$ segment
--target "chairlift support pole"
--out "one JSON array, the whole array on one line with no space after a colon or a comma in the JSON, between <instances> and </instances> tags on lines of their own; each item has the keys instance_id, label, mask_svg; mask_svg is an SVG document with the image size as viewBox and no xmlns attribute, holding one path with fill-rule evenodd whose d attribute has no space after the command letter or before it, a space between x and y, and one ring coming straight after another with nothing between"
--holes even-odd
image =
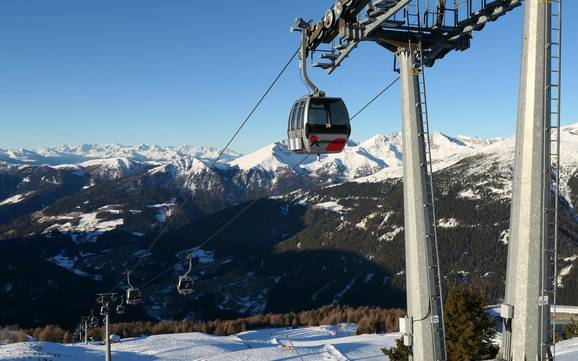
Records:
<instances>
[{"instance_id":1,"label":"chairlift support pole","mask_svg":"<svg viewBox=\"0 0 578 361\"><path fill-rule=\"evenodd\" d=\"M550 304L555 300L556 286L557 202L558 198L559 103L553 105L553 96L559 102L559 81L553 80L552 63L557 58L557 73L555 77L559 78L559 55L554 55L552 50L557 41L552 39L552 25L553 15L560 17L560 12L552 13L553 4L560 5L561 0L526 0L517 127L511 212L505 303L502 307L503 341L499 356L500 360L513 361L536 360L540 361L553 360L552 349L553 339ZM561 24L554 24L559 33Z\"/></svg>"},{"instance_id":2,"label":"chairlift support pole","mask_svg":"<svg viewBox=\"0 0 578 361\"><path fill-rule=\"evenodd\" d=\"M84 341L85 345L88 345L88 318L85 318L84 321Z\"/></svg>"},{"instance_id":3,"label":"chairlift support pole","mask_svg":"<svg viewBox=\"0 0 578 361\"><path fill-rule=\"evenodd\" d=\"M97 302L104 306L106 305L108 311L105 315L105 361L111 361L112 357L111 356L111 351L110 336L111 332L110 327L110 305L115 303L118 299L116 293L107 293L103 294L97 294Z\"/></svg>"},{"instance_id":4,"label":"chairlift support pole","mask_svg":"<svg viewBox=\"0 0 578 361\"><path fill-rule=\"evenodd\" d=\"M105 339L106 348L105 357L105 361L111 361L111 354L110 333L110 329L109 314L108 312L105 316L105 335L106 341Z\"/></svg>"}]
</instances>

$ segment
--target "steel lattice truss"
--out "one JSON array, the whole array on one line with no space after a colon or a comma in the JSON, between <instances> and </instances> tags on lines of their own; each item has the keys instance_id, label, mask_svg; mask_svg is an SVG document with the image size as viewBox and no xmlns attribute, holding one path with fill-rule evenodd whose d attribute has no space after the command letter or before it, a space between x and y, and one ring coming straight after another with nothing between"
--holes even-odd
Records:
<instances>
[{"instance_id":1,"label":"steel lattice truss","mask_svg":"<svg viewBox=\"0 0 578 361\"><path fill-rule=\"evenodd\" d=\"M332 44L330 51L323 51L319 62L313 65L332 73L362 41L373 41L391 51L395 51L403 44L421 42L423 51L422 63L426 66L432 66L436 60L440 59L453 50L465 50L469 48L472 37L472 32L482 30L487 23L495 20L522 4L522 0L466 0L460 1L428 0L337 0L335 5L326 11L322 19L317 22L309 22L305 28L303 20L298 21L307 33L307 53L319 51L322 44Z\"/></svg>"}]
</instances>

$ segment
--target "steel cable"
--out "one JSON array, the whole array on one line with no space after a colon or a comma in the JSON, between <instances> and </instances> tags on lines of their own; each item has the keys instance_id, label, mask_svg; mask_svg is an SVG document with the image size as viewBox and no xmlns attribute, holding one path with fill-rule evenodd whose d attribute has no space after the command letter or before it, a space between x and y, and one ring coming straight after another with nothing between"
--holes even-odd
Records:
<instances>
[{"instance_id":1,"label":"steel cable","mask_svg":"<svg viewBox=\"0 0 578 361\"><path fill-rule=\"evenodd\" d=\"M299 52L298 48L291 56L282 69L268 87L265 92L254 106L228 141L225 146L221 150L216 158L212 160L208 169L209 171L205 172L202 181L206 177L209 172L214 167L251 118L267 96L293 61ZM141 264L145 257L147 257L152 249L169 228L171 224L175 221L177 217L173 217L168 220L161 229L156 237L135 264L127 271L132 272ZM186 197L186 200L179 206L175 209L183 209L193 197ZM119 287L124 280L124 276L111 290L110 292ZM177 195L177 199L187 189L184 187Z\"/></svg>"},{"instance_id":2,"label":"steel cable","mask_svg":"<svg viewBox=\"0 0 578 361\"><path fill-rule=\"evenodd\" d=\"M204 241L198 245L193 248L195 249L199 249L208 243L229 226L233 223L259 200L259 198L253 200L244 207L215 232ZM379 98L397 82L400 78L398 77L391 82L358 111L350 118L350 122L353 120ZM182 258L162 271L154 277L143 284L140 288L144 288L148 286L171 270L177 265L182 262ZM290 169L294 171L312 155L310 154L304 157L296 164L292 167Z\"/></svg>"}]
</instances>

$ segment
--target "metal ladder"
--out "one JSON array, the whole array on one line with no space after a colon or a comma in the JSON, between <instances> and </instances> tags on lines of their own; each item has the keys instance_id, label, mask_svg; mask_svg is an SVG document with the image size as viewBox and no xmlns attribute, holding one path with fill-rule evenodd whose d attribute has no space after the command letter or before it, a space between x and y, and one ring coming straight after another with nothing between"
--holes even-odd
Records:
<instances>
[{"instance_id":1,"label":"metal ladder","mask_svg":"<svg viewBox=\"0 0 578 361\"><path fill-rule=\"evenodd\" d=\"M420 109L422 116L422 134L424 141L424 146L426 174L426 190L425 194L426 198L427 216L430 221L430 228L426 237L426 241L429 248L429 258L428 263L431 295L430 304L432 328L434 332L434 344L436 348L440 348L440 341L445 339L444 330L443 302L438 250L438 240L436 226L435 205L433 183L433 168L431 150L431 139L430 135L425 73L425 66L421 62L418 76L420 101ZM440 360L446 360L445 349L440 349ZM420 59L421 57L421 42L419 47Z\"/></svg>"},{"instance_id":2,"label":"metal ladder","mask_svg":"<svg viewBox=\"0 0 578 361\"><path fill-rule=\"evenodd\" d=\"M426 215L429 219L430 228L427 232L425 240L429 250L428 267L429 271L430 307L430 317L433 333L433 344L437 351L437 360L441 361L446 360L444 319L443 312L443 300L439 260L438 241L436 225L435 207L433 181L433 168L427 99L425 69L423 58L421 20L420 0L416 0L407 5L407 28L417 27L419 42L417 46L417 62L413 72L417 77L420 103L418 104L422 119L421 135L423 139L425 160L424 166L426 174L425 195L424 206L427 210ZM410 48L412 48L410 33Z\"/></svg>"},{"instance_id":3,"label":"metal ladder","mask_svg":"<svg viewBox=\"0 0 578 361\"><path fill-rule=\"evenodd\" d=\"M544 213L545 219L545 234L543 248L542 273L543 285L540 305L544 322L541 341L542 355L547 355L548 359L555 359L555 351L557 286L558 270L557 264L558 252L560 177L560 158L561 82L562 20L562 0L545 0L547 28L549 32L547 34L545 51L546 59L549 59L549 64L546 68L545 81L545 96L546 102L545 113L546 131L548 151L545 175L545 185L548 190Z\"/></svg>"}]
</instances>

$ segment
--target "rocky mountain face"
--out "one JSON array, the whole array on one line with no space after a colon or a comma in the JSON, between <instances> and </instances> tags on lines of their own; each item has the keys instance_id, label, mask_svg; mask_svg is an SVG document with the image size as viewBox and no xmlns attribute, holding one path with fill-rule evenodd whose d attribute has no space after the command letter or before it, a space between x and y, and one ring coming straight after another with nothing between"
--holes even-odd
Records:
<instances>
[{"instance_id":1,"label":"rocky mountain face","mask_svg":"<svg viewBox=\"0 0 578 361\"><path fill-rule=\"evenodd\" d=\"M82 214L97 214L97 218L120 219L117 228L137 232L151 232L160 227L163 217L150 217L155 205L164 204L162 212L170 212L171 204L177 208L185 207L180 225L247 200L274 195L279 195L296 190L363 179L370 176L399 176L401 164L401 137L395 133L385 136L376 136L360 144L352 143L342 154L325 156L318 161L314 156L306 157L290 152L282 141L242 157L234 152L225 152L221 160L210 170L209 166L220 151L215 148L105 145L61 146L33 151L12 149L0 151L0 239L58 230L75 231L67 223L77 226ZM436 132L431 140L439 167L446 166L498 141L464 137L452 138ZM63 179L49 181L39 173L40 169L60 175ZM54 193L53 189L64 189L50 197L39 197L45 193ZM98 227L81 227L84 232L98 231ZM122 213L123 217L111 217L111 211L115 214Z\"/></svg>"},{"instance_id":2,"label":"rocky mountain face","mask_svg":"<svg viewBox=\"0 0 578 361\"><path fill-rule=\"evenodd\" d=\"M398 133L350 144L342 154L322 157L319 161L290 153L281 141L245 156L230 152L214 169L207 168L217 149L176 148L104 146L58 147L43 151L5 150L0 156L0 255L0 324L17 322L28 325L50 322L76 322L78 315L93 306L96 291L108 291L120 280L122 271L142 260L133 277L145 296L144 307L132 309L124 319L154 317L163 319L232 317L270 311L280 312L311 308L330 303L404 307L404 277L403 210L401 168L401 140ZM491 302L498 302L503 295L508 234L514 140L510 138L489 140L467 137L450 137L437 133L432 135L441 267L445 285L455 282L474 282L485 287ZM575 263L578 258L578 217L574 210L578 203L578 124L563 129L561 238L560 243L560 302L578 305L578 288ZM187 297L179 296L175 289L176 277L186 270L185 256L194 254L195 293ZM75 300L68 321L58 318L56 308L68 305L72 296Z\"/></svg>"}]
</instances>

